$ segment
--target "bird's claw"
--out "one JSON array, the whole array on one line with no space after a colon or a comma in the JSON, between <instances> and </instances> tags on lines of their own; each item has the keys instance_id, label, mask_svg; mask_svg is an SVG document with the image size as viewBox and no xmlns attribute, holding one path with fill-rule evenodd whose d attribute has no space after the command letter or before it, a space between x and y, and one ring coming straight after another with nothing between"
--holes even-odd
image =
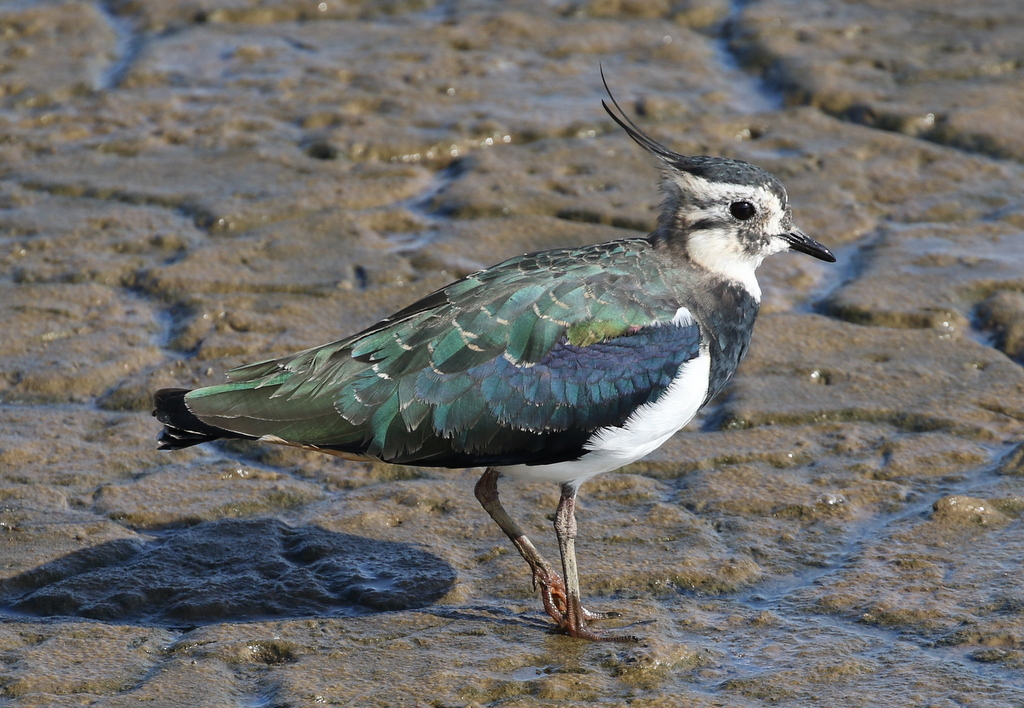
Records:
<instances>
[{"instance_id":1,"label":"bird's claw","mask_svg":"<svg viewBox=\"0 0 1024 708\"><path fill-rule=\"evenodd\" d=\"M613 611L596 612L580 607L580 613L583 621L576 627L569 620L568 597L564 582L556 572L539 568L534 570L533 577L534 589L539 588L545 611L558 625L564 631L571 636L597 641L615 641L636 642L641 640L635 636L616 636L608 637L597 634L585 626L585 622L622 617L621 613Z\"/></svg>"}]
</instances>

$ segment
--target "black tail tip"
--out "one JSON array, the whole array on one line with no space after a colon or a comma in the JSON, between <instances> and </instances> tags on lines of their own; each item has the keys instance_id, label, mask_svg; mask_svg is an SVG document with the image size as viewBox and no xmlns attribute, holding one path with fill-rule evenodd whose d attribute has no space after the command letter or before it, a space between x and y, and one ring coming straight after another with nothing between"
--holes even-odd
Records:
<instances>
[{"instance_id":1,"label":"black tail tip","mask_svg":"<svg viewBox=\"0 0 1024 708\"><path fill-rule=\"evenodd\" d=\"M229 432L203 422L190 411L185 402L185 396L191 390L177 388L159 389L154 394L154 407L153 414L165 427L157 436L158 450L177 450L226 437L238 437Z\"/></svg>"}]
</instances>

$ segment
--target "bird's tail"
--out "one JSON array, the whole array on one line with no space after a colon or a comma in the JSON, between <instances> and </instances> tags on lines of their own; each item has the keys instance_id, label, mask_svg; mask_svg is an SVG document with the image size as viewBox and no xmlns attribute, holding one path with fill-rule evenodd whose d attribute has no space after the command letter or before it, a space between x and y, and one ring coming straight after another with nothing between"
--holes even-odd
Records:
<instances>
[{"instance_id":1,"label":"bird's tail","mask_svg":"<svg viewBox=\"0 0 1024 708\"><path fill-rule=\"evenodd\" d=\"M184 399L189 389L168 388L156 391L154 395L154 416L165 426L158 436L158 449L176 450L223 438L242 438L253 439L249 436L237 433L204 423L188 409Z\"/></svg>"}]
</instances>

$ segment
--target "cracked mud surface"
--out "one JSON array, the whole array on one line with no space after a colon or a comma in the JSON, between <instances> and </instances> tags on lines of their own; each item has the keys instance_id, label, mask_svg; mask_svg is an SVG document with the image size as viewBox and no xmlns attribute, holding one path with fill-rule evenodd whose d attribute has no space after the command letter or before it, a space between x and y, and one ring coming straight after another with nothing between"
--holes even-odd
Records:
<instances>
[{"instance_id":1,"label":"cracked mud surface","mask_svg":"<svg viewBox=\"0 0 1024 708\"><path fill-rule=\"evenodd\" d=\"M1004 706L1024 703L1024 595L1018 582L1024 551L1024 173L1020 105L1024 38L1015 2L817 2L813 0L557 2L148 1L99 2L12 2L0 9L0 604L0 706L611 705L680 706ZM645 636L640 646L593 645L551 634L522 562L472 497L476 473L358 464L294 450L235 444L160 454L148 396L159 386L214 384L229 367L319 344L361 328L459 276L521 252L639 235L652 226L659 201L655 167L601 112L600 62L620 100L648 132L680 152L735 156L769 168L786 183L799 225L838 253L833 266L793 254L772 257L759 272L765 298L749 355L728 390L696 421L647 459L582 486L577 544L587 605L624 614L613 623ZM509 508L545 553L553 557L554 485L502 486Z\"/></svg>"}]
</instances>

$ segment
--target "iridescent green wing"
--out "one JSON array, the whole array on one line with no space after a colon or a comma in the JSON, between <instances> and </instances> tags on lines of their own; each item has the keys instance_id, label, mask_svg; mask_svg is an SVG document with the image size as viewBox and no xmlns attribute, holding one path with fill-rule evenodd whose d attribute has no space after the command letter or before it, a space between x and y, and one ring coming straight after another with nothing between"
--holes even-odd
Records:
<instances>
[{"instance_id":1,"label":"iridescent green wing","mask_svg":"<svg viewBox=\"0 0 1024 708\"><path fill-rule=\"evenodd\" d=\"M686 342L654 345L635 337L672 319L679 305L670 273L665 273L645 240L628 240L579 249L553 251L519 257L462 279L353 337L283 359L243 367L230 373L232 383L191 392L185 400L191 411L208 423L237 432L372 456L393 461L457 465L507 462L511 451L550 452L551 436L561 433L566 446L600 426L621 423L624 411L661 393L681 361L696 355L696 327L686 333ZM620 351L627 376L604 364L611 355L601 343L629 341Z\"/></svg>"}]
</instances>

